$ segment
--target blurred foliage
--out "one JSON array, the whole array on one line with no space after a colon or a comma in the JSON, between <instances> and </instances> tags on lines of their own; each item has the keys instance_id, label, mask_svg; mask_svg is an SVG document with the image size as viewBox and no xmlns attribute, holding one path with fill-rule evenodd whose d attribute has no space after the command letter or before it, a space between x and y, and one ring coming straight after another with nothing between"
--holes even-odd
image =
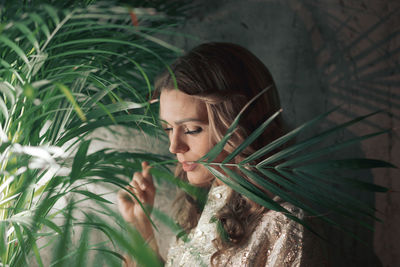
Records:
<instances>
[{"instance_id":1,"label":"blurred foliage","mask_svg":"<svg viewBox=\"0 0 400 267\"><path fill-rule=\"evenodd\" d=\"M93 218L104 214L107 207L100 206L88 213L82 207L84 202L112 204L103 196L89 190L91 184L111 184L118 188L124 188L134 172L140 170L140 162L146 160L152 163L167 160L164 156L147 153L124 153L105 149L89 153L90 133L100 127L123 125L156 137L160 134L155 109L147 101L152 92L152 79L183 51L157 38L162 35L174 34L173 27L183 22L185 15L185 6L182 1L169 2L151 1L131 1L124 4L113 2L75 1L24 1L20 3L13 1L2 1L1 5L0 59L0 224L0 261L2 266L28 266L33 256L39 266L61 266L75 261L78 265L87 265L77 259L84 259L88 251L98 251L105 262L111 261L109 255L114 255L110 264L121 266L121 251L129 253L142 263L148 262L152 267L158 260L140 239L137 232L121 220L113 226ZM94 229L100 229L114 246L113 250L106 244L91 244L89 233ZM44 248L54 251L51 262L45 262L42 258ZM75 243L77 232L82 234L81 242ZM163 164L158 171L170 173ZM126 229L131 234L125 235ZM86 219L82 221L82 213Z\"/></svg>"},{"instance_id":2,"label":"blurred foliage","mask_svg":"<svg viewBox=\"0 0 400 267\"><path fill-rule=\"evenodd\" d=\"M70 263L76 266L107 265L120 267L123 253L131 254L142 266L157 266L161 264L135 229L124 222L104 195L88 190L88 185L109 184L117 189L125 187L133 173L140 170L140 162L146 160L154 166L151 172L157 178L167 180L190 194L198 195L198 190L174 177L167 167L175 161L166 156L139 152L118 152L107 149L90 152L90 133L100 127L124 125L156 138L162 136L158 125L157 106L148 102L152 94L152 81L171 61L182 53L181 49L162 41L160 35L175 35L173 27L182 24L192 6L182 1L128 1L122 2L76 1L0 1L0 231L0 262L2 266L28 266L34 258L38 266L63 266ZM199 160L218 178L235 190L267 208L283 212L292 219L308 227L307 224L284 209L265 194L266 190L346 231L340 224L322 215L317 206L353 219L356 214L376 219L372 207L337 189L336 184L377 192L386 192L386 188L337 174L342 171L394 166L389 163L373 159L360 159L320 160L322 156L387 131L375 132L310 152L309 148L339 131L373 115L371 114L343 123L298 143L291 142L298 134L324 120L330 113L322 114L269 144L237 164L229 162L261 134L280 111L269 118L222 163L212 162L224 147L240 119L239 115L223 139L209 153ZM182 230L166 215L156 210L154 215L178 233ZM102 233L107 241L93 244L90 237L94 231ZM44 249L52 251L53 258L47 262L43 257ZM290 144L278 152L270 153L285 144ZM357 218L359 223L367 228L372 227ZM90 210L81 208L88 200ZM109 217L116 223L109 224Z\"/></svg>"}]
</instances>

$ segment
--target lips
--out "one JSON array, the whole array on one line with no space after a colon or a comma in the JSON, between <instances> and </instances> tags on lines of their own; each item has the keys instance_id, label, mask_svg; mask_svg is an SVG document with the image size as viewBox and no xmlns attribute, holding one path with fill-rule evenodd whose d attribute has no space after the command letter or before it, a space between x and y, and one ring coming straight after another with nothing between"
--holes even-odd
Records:
<instances>
[{"instance_id":1,"label":"lips","mask_svg":"<svg viewBox=\"0 0 400 267\"><path fill-rule=\"evenodd\" d=\"M181 163L182 165L182 167L185 172L189 172L194 170L198 165L199 164L187 162L186 161Z\"/></svg>"}]
</instances>

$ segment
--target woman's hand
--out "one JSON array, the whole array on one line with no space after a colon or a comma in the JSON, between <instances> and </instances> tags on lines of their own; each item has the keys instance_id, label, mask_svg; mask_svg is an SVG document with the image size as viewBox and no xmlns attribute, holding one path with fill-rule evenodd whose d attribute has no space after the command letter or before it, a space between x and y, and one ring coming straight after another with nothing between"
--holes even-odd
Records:
<instances>
[{"instance_id":1,"label":"woman's hand","mask_svg":"<svg viewBox=\"0 0 400 267\"><path fill-rule=\"evenodd\" d=\"M153 230L151 224L144 211L137 200L127 192L124 190L120 190L118 194L118 204L119 210L124 219L128 222L134 225L135 227L141 234L144 239L147 240L153 237ZM153 182L152 177L149 172L151 167L149 166L147 162L142 162L142 172L135 172L132 180L126 188L136 196L147 210L149 213L152 208L154 203L155 193L155 188Z\"/></svg>"}]
</instances>

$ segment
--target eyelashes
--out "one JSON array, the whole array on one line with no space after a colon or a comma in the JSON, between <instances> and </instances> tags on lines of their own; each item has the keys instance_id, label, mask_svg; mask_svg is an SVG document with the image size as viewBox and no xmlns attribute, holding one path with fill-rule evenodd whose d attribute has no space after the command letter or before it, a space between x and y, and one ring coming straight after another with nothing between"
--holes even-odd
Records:
<instances>
[{"instance_id":1,"label":"eyelashes","mask_svg":"<svg viewBox=\"0 0 400 267\"><path fill-rule=\"evenodd\" d=\"M194 130L190 131L188 130L183 133L185 134L197 134L201 132L202 132L203 129L200 127L198 127Z\"/></svg>"},{"instance_id":2,"label":"eyelashes","mask_svg":"<svg viewBox=\"0 0 400 267\"><path fill-rule=\"evenodd\" d=\"M202 132L204 130L200 127L198 127L194 130L185 130L184 134L187 134L194 135ZM171 132L174 129L171 127L166 127L165 126L164 131L167 133Z\"/></svg>"}]
</instances>

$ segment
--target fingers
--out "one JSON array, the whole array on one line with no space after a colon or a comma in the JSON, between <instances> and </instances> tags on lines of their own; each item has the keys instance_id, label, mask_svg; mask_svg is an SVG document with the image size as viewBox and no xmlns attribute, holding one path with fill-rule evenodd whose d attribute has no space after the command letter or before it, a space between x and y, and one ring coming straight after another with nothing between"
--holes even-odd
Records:
<instances>
[{"instance_id":1,"label":"fingers","mask_svg":"<svg viewBox=\"0 0 400 267\"><path fill-rule=\"evenodd\" d=\"M138 199L142 202L144 202L146 201L145 194L146 196L146 192L145 189L141 189L146 186L142 185L144 184L139 185L139 183L135 181L133 181L133 187L134 193Z\"/></svg>"},{"instance_id":2,"label":"fingers","mask_svg":"<svg viewBox=\"0 0 400 267\"><path fill-rule=\"evenodd\" d=\"M152 180L149 180L144 177L143 172L146 172L144 171L140 172L136 172L130 184L131 185L129 189L141 202L145 202L147 200L146 195L147 197L147 191L152 190ZM149 175L147 169L147 175Z\"/></svg>"},{"instance_id":3,"label":"fingers","mask_svg":"<svg viewBox=\"0 0 400 267\"><path fill-rule=\"evenodd\" d=\"M121 214L126 221L131 221L133 220L132 215L132 208L135 206L134 201L132 197L126 190L122 189L120 191L119 189L117 200L118 205L118 209Z\"/></svg>"},{"instance_id":4,"label":"fingers","mask_svg":"<svg viewBox=\"0 0 400 267\"><path fill-rule=\"evenodd\" d=\"M142 172L135 172L131 181L126 187L118 192L118 203L119 209L122 215L126 221L133 222L139 220L147 219L142 206L138 206L139 202L145 206L150 208L154 205L155 193L155 189L150 171L151 168L147 162L142 162Z\"/></svg>"},{"instance_id":5,"label":"fingers","mask_svg":"<svg viewBox=\"0 0 400 267\"><path fill-rule=\"evenodd\" d=\"M131 203L132 201L132 199L130 195L126 192L127 191L123 189L119 189L117 197L118 196L117 200L122 203L124 204Z\"/></svg>"},{"instance_id":6,"label":"fingers","mask_svg":"<svg viewBox=\"0 0 400 267\"><path fill-rule=\"evenodd\" d=\"M144 198L144 190L141 189L138 183L135 179L132 179L132 180L129 185L125 186L126 190L122 189L118 191L118 200L125 204L133 203L137 201L134 196L133 196L128 192L130 192L134 195L142 202L143 202Z\"/></svg>"},{"instance_id":7,"label":"fingers","mask_svg":"<svg viewBox=\"0 0 400 267\"><path fill-rule=\"evenodd\" d=\"M151 166L146 162L144 162L146 161L142 162L142 172L139 172L135 173L134 178L139 186L142 190L146 190L148 193L153 194L155 189L154 186L152 177L150 173Z\"/></svg>"},{"instance_id":8,"label":"fingers","mask_svg":"<svg viewBox=\"0 0 400 267\"><path fill-rule=\"evenodd\" d=\"M151 166L149 166L148 162L144 161L142 163L142 174L143 178L147 181L152 183L152 175L151 177L150 172Z\"/></svg>"},{"instance_id":9,"label":"fingers","mask_svg":"<svg viewBox=\"0 0 400 267\"><path fill-rule=\"evenodd\" d=\"M146 190L149 182L145 179L142 173L136 172L133 177L132 182L135 182L140 189L142 190Z\"/></svg>"},{"instance_id":10,"label":"fingers","mask_svg":"<svg viewBox=\"0 0 400 267\"><path fill-rule=\"evenodd\" d=\"M125 188L134 194L141 202L150 202L146 204L152 204L154 196L155 190L152 178L150 171L151 168L147 162L142 162L142 172L135 172L130 184ZM121 201L127 202L125 201L136 202L136 199L125 190L121 190L118 194Z\"/></svg>"}]
</instances>

